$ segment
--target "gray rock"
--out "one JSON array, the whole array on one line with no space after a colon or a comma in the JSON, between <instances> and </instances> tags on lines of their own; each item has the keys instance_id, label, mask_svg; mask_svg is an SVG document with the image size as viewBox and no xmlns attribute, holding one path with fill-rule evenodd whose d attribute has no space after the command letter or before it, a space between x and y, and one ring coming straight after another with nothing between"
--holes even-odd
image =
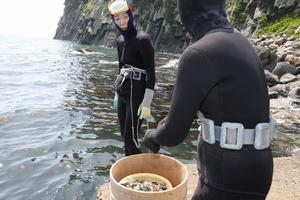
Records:
<instances>
[{"instance_id":1,"label":"gray rock","mask_svg":"<svg viewBox=\"0 0 300 200\"><path fill-rule=\"evenodd\" d=\"M299 79L296 81L285 84L287 91L289 91L294 88L300 87L300 80Z\"/></svg>"},{"instance_id":2,"label":"gray rock","mask_svg":"<svg viewBox=\"0 0 300 200\"><path fill-rule=\"evenodd\" d=\"M255 20L257 20L265 15L263 11L259 9L261 8L257 7L256 7L253 18Z\"/></svg>"},{"instance_id":3,"label":"gray rock","mask_svg":"<svg viewBox=\"0 0 300 200\"><path fill-rule=\"evenodd\" d=\"M292 90L288 93L288 97L289 96L293 98L300 99L300 87L298 87L291 89Z\"/></svg>"},{"instance_id":4,"label":"gray rock","mask_svg":"<svg viewBox=\"0 0 300 200\"><path fill-rule=\"evenodd\" d=\"M288 49L296 52L298 51L299 54L300 46L300 40L294 40L296 41L291 41L288 43L289 42L285 43L285 45L283 46L290 47L292 48L290 49Z\"/></svg>"},{"instance_id":5,"label":"gray rock","mask_svg":"<svg viewBox=\"0 0 300 200\"><path fill-rule=\"evenodd\" d=\"M261 61L263 66L264 66L270 63L270 57L271 49L264 47L258 46L260 47L257 47L255 48L256 52L259 57Z\"/></svg>"},{"instance_id":6,"label":"gray rock","mask_svg":"<svg viewBox=\"0 0 300 200\"><path fill-rule=\"evenodd\" d=\"M297 57L293 55L290 54L285 57L285 61L290 63L292 65L297 66L295 67L300 66L300 57Z\"/></svg>"},{"instance_id":7,"label":"gray rock","mask_svg":"<svg viewBox=\"0 0 300 200\"><path fill-rule=\"evenodd\" d=\"M272 38L270 39L269 39L261 43L262 45L267 46L271 45L274 41Z\"/></svg>"},{"instance_id":8,"label":"gray rock","mask_svg":"<svg viewBox=\"0 0 300 200\"><path fill-rule=\"evenodd\" d=\"M300 32L300 25L295 31L296 34L299 34Z\"/></svg>"},{"instance_id":9,"label":"gray rock","mask_svg":"<svg viewBox=\"0 0 300 200\"><path fill-rule=\"evenodd\" d=\"M283 45L278 47L277 50L277 54L279 58L281 55L286 53L285 50L286 49L285 45L286 43Z\"/></svg>"},{"instance_id":10,"label":"gray rock","mask_svg":"<svg viewBox=\"0 0 300 200\"><path fill-rule=\"evenodd\" d=\"M276 85L272 87L269 89L269 93L272 92L277 92L280 96L285 97L289 96L288 95L288 93L289 91L287 86L283 84L279 84L277 85Z\"/></svg>"},{"instance_id":11,"label":"gray rock","mask_svg":"<svg viewBox=\"0 0 300 200\"><path fill-rule=\"evenodd\" d=\"M287 53L283 53L278 55L277 53L278 59L279 62L285 61L285 59L287 55Z\"/></svg>"},{"instance_id":12,"label":"gray rock","mask_svg":"<svg viewBox=\"0 0 300 200\"><path fill-rule=\"evenodd\" d=\"M275 40L274 44L278 45L279 46L283 45L287 40L287 38L285 37L281 37L283 38L278 38L280 39Z\"/></svg>"},{"instance_id":13,"label":"gray rock","mask_svg":"<svg viewBox=\"0 0 300 200\"><path fill-rule=\"evenodd\" d=\"M270 53L269 62L273 64L277 64L277 63L279 59L277 55L276 50L275 50Z\"/></svg>"},{"instance_id":14,"label":"gray rock","mask_svg":"<svg viewBox=\"0 0 300 200\"><path fill-rule=\"evenodd\" d=\"M296 77L300 78L299 76L300 74L300 67L299 65L296 69L296 75L299 75Z\"/></svg>"},{"instance_id":15,"label":"gray rock","mask_svg":"<svg viewBox=\"0 0 300 200\"><path fill-rule=\"evenodd\" d=\"M273 116L276 120L276 129L281 133L293 133L296 135L300 134L300 124L299 122L300 118L298 113L299 111L299 109L295 109L290 106L283 108L284 109L289 109L287 110L278 111L275 116ZM284 154L287 156L289 156L292 154L289 153ZM294 155L294 150L291 152L293 152L292 155ZM289 140L294 141L294 139L291 139ZM274 100L279 100L277 99L276 99ZM281 116L281 117L279 116L280 114Z\"/></svg>"},{"instance_id":16,"label":"gray rock","mask_svg":"<svg viewBox=\"0 0 300 200\"><path fill-rule=\"evenodd\" d=\"M182 37L183 35L183 27L179 26L177 27L176 28L175 35L173 36L178 37Z\"/></svg>"},{"instance_id":17,"label":"gray rock","mask_svg":"<svg viewBox=\"0 0 300 200\"><path fill-rule=\"evenodd\" d=\"M264 36L260 36L265 40L268 39L272 39L272 36L270 35L262 35Z\"/></svg>"},{"instance_id":18,"label":"gray rock","mask_svg":"<svg viewBox=\"0 0 300 200\"><path fill-rule=\"evenodd\" d=\"M263 68L266 70L270 72L272 72L275 68L277 63L272 63L267 65ZM276 74L277 78L278 80L278 77Z\"/></svg>"},{"instance_id":19,"label":"gray rock","mask_svg":"<svg viewBox=\"0 0 300 200\"><path fill-rule=\"evenodd\" d=\"M283 8L287 8L295 6L296 0L275 0L274 6L280 9Z\"/></svg>"},{"instance_id":20,"label":"gray rock","mask_svg":"<svg viewBox=\"0 0 300 200\"><path fill-rule=\"evenodd\" d=\"M286 73L288 74L284 74L280 79L280 82L285 84L288 83L292 82L298 79L297 78L296 76L289 73Z\"/></svg>"},{"instance_id":21,"label":"gray rock","mask_svg":"<svg viewBox=\"0 0 300 200\"><path fill-rule=\"evenodd\" d=\"M270 91L272 92L269 92L269 98L271 99L275 99L279 97L279 96L278 92L274 91Z\"/></svg>"},{"instance_id":22,"label":"gray rock","mask_svg":"<svg viewBox=\"0 0 300 200\"><path fill-rule=\"evenodd\" d=\"M285 84L286 87L288 91L289 91L294 88L300 87L300 80L299 79L296 81Z\"/></svg>"},{"instance_id":23,"label":"gray rock","mask_svg":"<svg viewBox=\"0 0 300 200\"><path fill-rule=\"evenodd\" d=\"M277 64L275 68L272 72L273 73L279 77L280 79L282 75L289 73L295 75L296 73L296 67L286 62L281 62L277 63Z\"/></svg>"},{"instance_id":24,"label":"gray rock","mask_svg":"<svg viewBox=\"0 0 300 200\"><path fill-rule=\"evenodd\" d=\"M270 86L272 86L279 83L279 81L278 76L274 74L267 70L264 70L265 76L266 76L267 84Z\"/></svg>"}]
</instances>

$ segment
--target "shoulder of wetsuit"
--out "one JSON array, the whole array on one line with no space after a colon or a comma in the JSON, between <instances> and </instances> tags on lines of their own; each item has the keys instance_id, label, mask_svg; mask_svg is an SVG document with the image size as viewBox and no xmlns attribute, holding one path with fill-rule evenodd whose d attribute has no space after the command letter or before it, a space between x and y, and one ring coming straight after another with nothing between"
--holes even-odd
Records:
<instances>
[{"instance_id":1,"label":"shoulder of wetsuit","mask_svg":"<svg viewBox=\"0 0 300 200\"><path fill-rule=\"evenodd\" d=\"M183 69L185 73L183 74L190 73L195 73L195 67L200 70L202 68L207 68L208 63L211 63L211 61L209 57L201 46L202 45L193 44L187 48L182 54L180 57L179 62L178 71L184 72L182 71Z\"/></svg>"},{"instance_id":2,"label":"shoulder of wetsuit","mask_svg":"<svg viewBox=\"0 0 300 200\"><path fill-rule=\"evenodd\" d=\"M124 36L123 35L119 35L117 38L117 43L119 44L124 43Z\"/></svg>"},{"instance_id":3,"label":"shoulder of wetsuit","mask_svg":"<svg viewBox=\"0 0 300 200\"><path fill-rule=\"evenodd\" d=\"M181 56L181 58L185 59L188 58L197 56L202 57L207 54L205 52L205 47L207 47L203 44L203 40L202 42L201 39L197 41L192 44L184 50Z\"/></svg>"},{"instance_id":4,"label":"shoulder of wetsuit","mask_svg":"<svg viewBox=\"0 0 300 200\"><path fill-rule=\"evenodd\" d=\"M151 40L151 38L149 34L145 32L140 30L140 31L137 32L137 34L136 38L140 40Z\"/></svg>"}]
</instances>

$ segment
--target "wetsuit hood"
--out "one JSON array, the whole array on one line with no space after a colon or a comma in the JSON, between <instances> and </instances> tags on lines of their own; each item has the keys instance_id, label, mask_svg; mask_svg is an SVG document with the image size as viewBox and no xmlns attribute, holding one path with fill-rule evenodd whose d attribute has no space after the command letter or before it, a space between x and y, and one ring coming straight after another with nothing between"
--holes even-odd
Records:
<instances>
[{"instance_id":1,"label":"wetsuit hood","mask_svg":"<svg viewBox=\"0 0 300 200\"><path fill-rule=\"evenodd\" d=\"M126 30L119 29L121 28L115 23L115 19L113 14L112 17L112 19L119 32L124 36L124 41L126 42L131 38L135 37L137 35L137 31L134 21L133 13L132 12L130 8L126 13L129 17L128 26Z\"/></svg>"},{"instance_id":2,"label":"wetsuit hood","mask_svg":"<svg viewBox=\"0 0 300 200\"><path fill-rule=\"evenodd\" d=\"M183 24L187 30L189 32L193 35L194 39L199 39L205 35L208 32L214 29L224 29L233 30L232 26L229 22L226 17L225 6L225 0L178 0L178 7L180 15L181 20Z\"/></svg>"}]
</instances>

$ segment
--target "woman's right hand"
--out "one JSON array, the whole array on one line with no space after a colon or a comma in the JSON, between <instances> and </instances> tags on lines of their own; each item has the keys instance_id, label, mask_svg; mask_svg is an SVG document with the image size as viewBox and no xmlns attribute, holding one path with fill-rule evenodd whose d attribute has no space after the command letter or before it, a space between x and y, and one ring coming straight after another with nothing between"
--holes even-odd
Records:
<instances>
[{"instance_id":1,"label":"woman's right hand","mask_svg":"<svg viewBox=\"0 0 300 200\"><path fill-rule=\"evenodd\" d=\"M152 133L157 129L150 129L146 130L143 140L143 144L154 153L158 153L158 152L160 149L160 145L156 144L153 140L152 137Z\"/></svg>"}]
</instances>

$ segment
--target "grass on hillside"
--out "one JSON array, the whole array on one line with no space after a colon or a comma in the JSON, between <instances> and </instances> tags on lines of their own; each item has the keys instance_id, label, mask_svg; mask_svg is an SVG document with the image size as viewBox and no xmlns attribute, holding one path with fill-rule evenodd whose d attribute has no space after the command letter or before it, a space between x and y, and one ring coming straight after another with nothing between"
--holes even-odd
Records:
<instances>
[{"instance_id":1,"label":"grass on hillside","mask_svg":"<svg viewBox=\"0 0 300 200\"><path fill-rule=\"evenodd\" d=\"M275 33L276 34L287 34L289 38L295 39L300 38L300 33L295 33L295 30L300 27L300 17L296 16L288 16L283 18L278 21L274 22L272 22L264 27L258 30L258 35L271 35Z\"/></svg>"}]
</instances>

